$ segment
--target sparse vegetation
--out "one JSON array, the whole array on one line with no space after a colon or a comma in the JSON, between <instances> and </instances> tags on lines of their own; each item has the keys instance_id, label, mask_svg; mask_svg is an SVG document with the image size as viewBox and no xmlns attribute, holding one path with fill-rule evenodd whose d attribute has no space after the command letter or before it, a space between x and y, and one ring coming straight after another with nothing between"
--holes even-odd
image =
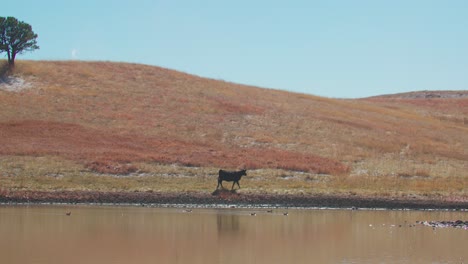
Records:
<instances>
[{"instance_id":1,"label":"sparse vegetation","mask_svg":"<svg viewBox=\"0 0 468 264\"><path fill-rule=\"evenodd\" d=\"M463 122L468 116L468 98L395 99L382 97L357 100L331 99L246 86L202 78L161 68L142 65L104 62L43 62L19 61L12 74L30 86L17 92L0 88L0 186L7 189L133 191L189 191L212 192L216 186L216 173L219 168L233 169L244 168L251 170L240 192L265 193L337 193L355 195L401 196L406 195L467 198L468 127Z\"/></svg>"}]
</instances>

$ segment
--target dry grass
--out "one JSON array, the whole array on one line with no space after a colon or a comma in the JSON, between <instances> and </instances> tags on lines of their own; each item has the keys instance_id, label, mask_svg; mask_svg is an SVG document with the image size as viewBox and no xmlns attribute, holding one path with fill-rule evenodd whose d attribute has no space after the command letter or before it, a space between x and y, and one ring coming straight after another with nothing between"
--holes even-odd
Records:
<instances>
[{"instance_id":1,"label":"dry grass","mask_svg":"<svg viewBox=\"0 0 468 264\"><path fill-rule=\"evenodd\" d=\"M168 164L174 163L189 166L214 166L233 167L240 166L248 169L265 168L279 168L291 170L336 174L348 172L348 167L336 161L310 154L304 154L272 148L264 149L255 147L247 148L232 147L228 149L221 146L179 141L174 139L161 139L153 137L142 137L138 134L134 135L119 136L105 133L96 129L86 129L80 125L37 121L23 121L17 123L13 122L0 124L0 131L2 131L0 155L24 155L28 156L55 155L85 163L87 168L100 173L126 174L138 171L136 167L130 163L140 161L149 161Z\"/></svg>"},{"instance_id":2,"label":"dry grass","mask_svg":"<svg viewBox=\"0 0 468 264\"><path fill-rule=\"evenodd\" d=\"M305 176L295 177L276 177L271 182L251 180L255 187L248 191L280 191L297 190L318 192L323 191L386 192L388 184L407 192L430 193L432 188L434 192L455 193L466 197L467 189L456 185L467 186L468 128L463 120L468 120L468 99L417 99L374 98L362 100L338 100L246 86L202 78L153 66L104 62L44 62L18 61L14 74L31 84L31 88L16 92L0 91L0 155L15 165L22 158L61 160L50 167L79 168L80 173L70 172L66 178L77 186L96 183L100 188L137 189L146 184L153 189L174 189L204 190L213 183L200 176L190 178L178 177L132 177L116 178L109 174L158 174L159 166L177 164L178 171L187 166L197 168L244 168L297 174L302 171ZM30 181L48 179L40 176L41 165L33 161L31 173L37 176L2 177L3 186L14 187L21 177L26 177L22 184ZM3 160L1 165L3 175L14 173L14 166L6 168ZM317 181L321 174L327 174L326 181ZM113 186L112 182L127 182L122 186ZM34 188L47 188L37 183ZM439 185L447 189L439 191Z\"/></svg>"},{"instance_id":3,"label":"dry grass","mask_svg":"<svg viewBox=\"0 0 468 264\"><path fill-rule=\"evenodd\" d=\"M126 176L117 176L113 174L97 174L90 171L83 165L64 159L52 156L38 157L14 156L5 156L0 159L1 168L0 185L3 189L16 190L66 191L99 191L156 192L201 192L210 193L217 187L217 168L209 167L191 167L140 162L134 164L142 170ZM396 175L390 176L363 175L357 176L337 176L272 169L248 170L248 177L242 177L240 193L310 194L326 194L372 196L401 197L420 197L454 199L466 199L467 178L449 176L445 177ZM231 188L230 183L225 183L225 188Z\"/></svg>"}]
</instances>

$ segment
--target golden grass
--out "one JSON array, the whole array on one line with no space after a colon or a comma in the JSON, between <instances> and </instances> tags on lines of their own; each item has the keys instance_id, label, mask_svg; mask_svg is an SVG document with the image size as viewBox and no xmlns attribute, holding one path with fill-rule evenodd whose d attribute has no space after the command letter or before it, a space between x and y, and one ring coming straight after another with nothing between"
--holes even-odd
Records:
<instances>
[{"instance_id":1,"label":"golden grass","mask_svg":"<svg viewBox=\"0 0 468 264\"><path fill-rule=\"evenodd\" d=\"M211 193L217 187L217 168L207 167L190 167L149 163L139 163L135 164L143 171L126 176L117 176L110 174L97 174L89 171L83 165L60 158L49 156L43 157L5 156L0 159L1 168L0 185L3 189L16 190L65 191L107 191L114 192L118 191L137 192L200 192ZM444 177L435 177L428 175L406 177L401 175L385 176L381 175L337 176L272 169L248 170L248 177L242 177L240 193L310 194L323 194L400 197L415 196L433 198L466 198L467 178L450 176ZM224 182L225 188L231 189L231 184Z\"/></svg>"},{"instance_id":2,"label":"golden grass","mask_svg":"<svg viewBox=\"0 0 468 264\"><path fill-rule=\"evenodd\" d=\"M289 171L306 171L299 181L294 177L277 177L267 182L251 180L255 187L247 191L265 190L269 192L295 190L319 192L324 191L385 192L387 184L394 184L395 188L413 188L415 192L430 193L431 185L435 192L442 185L445 193L455 192L466 196L467 189L461 189L454 184L443 184L439 181L466 183L468 152L468 128L463 121L468 119L468 99L439 99L403 100L391 98L376 98L356 100L339 100L254 87L207 79L153 66L108 62L18 61L13 74L30 83L31 88L17 92L0 91L0 157L8 157L10 164L20 164L20 158L60 160L49 168L58 167L65 170L79 168L79 173L67 172L70 184L75 183L77 188L102 181L98 188L137 189L143 179L153 181L152 189L177 189L179 184L188 190L206 190L211 182L202 177L187 178L181 177L126 177L100 176L95 172L124 174L133 172L142 173L159 173L154 166L178 164L177 170L185 171L183 166L210 168L245 168L258 170ZM11 187L23 177L22 185L29 181L50 179L42 175L39 163L32 162L31 176L2 177ZM318 174L328 174L326 181L317 181ZM127 183L112 188L112 181ZM16 171L9 167L3 174ZM37 183L34 188L43 188Z\"/></svg>"}]
</instances>

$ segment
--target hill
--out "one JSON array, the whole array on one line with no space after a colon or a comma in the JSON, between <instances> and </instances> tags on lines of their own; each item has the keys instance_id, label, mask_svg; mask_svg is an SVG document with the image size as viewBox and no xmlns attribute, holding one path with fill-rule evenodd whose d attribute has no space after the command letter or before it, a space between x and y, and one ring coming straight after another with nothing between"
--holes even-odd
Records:
<instances>
[{"instance_id":1,"label":"hill","mask_svg":"<svg viewBox=\"0 0 468 264\"><path fill-rule=\"evenodd\" d=\"M274 192L279 189L309 191L332 187L337 191L365 193L386 192L391 184L391 194L409 189L413 193L427 193L438 192L447 195L466 196L468 148L468 98L406 98L382 97L351 100L333 99L242 85L195 76L154 66L106 62L38 61L19 61L13 73L4 73L0 85L0 156L3 186L14 188L43 188L46 183L57 189L80 188L71 183L80 177L97 183L112 176L132 173L138 177L126 178L125 186L102 183L99 188L164 190L159 181L173 181L178 185L186 175L197 176L187 182L197 186L197 180L211 185L218 168L245 168L254 171L252 180L275 179L268 183L259 183L254 191ZM29 177L20 184L11 176ZM188 189L210 189L205 184L201 187L184 186ZM145 175L160 177L151 184ZM30 181L42 182L33 186Z\"/></svg>"},{"instance_id":2,"label":"hill","mask_svg":"<svg viewBox=\"0 0 468 264\"><path fill-rule=\"evenodd\" d=\"M440 91L429 91L425 90L427 91L418 91L403 93L393 94L383 95L372 97L373 98L389 98L398 99L396 98L405 99L422 99L445 98L464 98L468 97L468 91L446 91L448 90Z\"/></svg>"}]
</instances>

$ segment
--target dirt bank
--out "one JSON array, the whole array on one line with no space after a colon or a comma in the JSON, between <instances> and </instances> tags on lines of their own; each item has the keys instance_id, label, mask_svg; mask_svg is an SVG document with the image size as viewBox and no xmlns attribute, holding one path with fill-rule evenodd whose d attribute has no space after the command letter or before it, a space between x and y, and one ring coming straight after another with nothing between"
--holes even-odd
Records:
<instances>
[{"instance_id":1,"label":"dirt bank","mask_svg":"<svg viewBox=\"0 0 468 264\"><path fill-rule=\"evenodd\" d=\"M410 198L402 199L348 196L314 195L285 195L263 194L245 194L231 193L227 191L215 194L186 192L182 193L129 192L107 192L85 191L63 191L51 192L29 191L14 191L0 190L0 203L92 203L96 204L105 203L121 204L174 205L174 206L184 204L202 206L225 205L248 206L254 206L262 207L266 206L277 207L310 207L355 208L375 208L398 209L441 209L468 210L468 200L454 201Z\"/></svg>"}]
</instances>

